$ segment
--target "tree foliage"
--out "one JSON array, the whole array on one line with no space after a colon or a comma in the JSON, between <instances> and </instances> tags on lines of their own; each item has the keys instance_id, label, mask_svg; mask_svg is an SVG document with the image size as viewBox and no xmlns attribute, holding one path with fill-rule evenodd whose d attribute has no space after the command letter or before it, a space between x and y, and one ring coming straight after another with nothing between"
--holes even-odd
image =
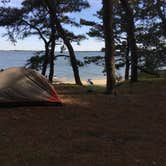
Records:
<instances>
[{"instance_id":1,"label":"tree foliage","mask_svg":"<svg viewBox=\"0 0 166 166\"><path fill-rule=\"evenodd\" d=\"M165 32L166 10L166 2L163 0L157 0L159 1L154 0L150 1L146 0L139 0L137 1L128 1L129 8L133 11L133 19L135 28L134 33L136 42L137 50L138 62L137 67L139 70L143 70L148 72L155 73L160 68L166 65L166 45ZM118 63L118 59L116 62L116 66L123 66L123 63L126 67L126 72L129 72L129 65L131 65L131 51L129 43L129 39L127 33L131 31L130 24L127 23L128 17L125 11L125 3L120 2L127 2L126 0L122 1L117 1L114 5L113 25L115 44L115 49L116 55L120 57ZM104 37L103 28L102 17L103 8L95 14L98 20L94 22L94 21L85 20L85 19L80 20L80 24L88 26L91 28L87 34L91 37L94 37L103 41ZM94 56L91 60L90 57L88 63L93 62L98 63L97 61L101 62L101 58L100 60L97 56L95 60ZM126 78L128 79L128 75ZM86 61L87 64L87 58Z\"/></svg>"},{"instance_id":2,"label":"tree foliage","mask_svg":"<svg viewBox=\"0 0 166 166\"><path fill-rule=\"evenodd\" d=\"M49 78L51 82L54 72L54 57L55 47L58 41L63 41L65 45L68 44L68 49L73 49L71 43L72 42L76 42L79 44L81 40L85 39L85 36L81 34L77 35L64 28L64 25L69 25L77 27L81 27L74 19L69 17L67 13L79 12L83 9L89 7L89 3L85 0L78 0L80 1L72 0L66 0L56 1L52 0L52 3L55 4L52 12L46 0L38 1L40 0L23 0L21 8L1 7L0 10L2 14L0 18L0 26L4 26L7 30L6 34L12 42L16 42L16 39L23 39L32 35L38 35L40 39L42 39L45 45L45 60L43 64L43 69L42 74L45 74L49 62L50 64L50 74ZM72 55L71 59L74 75L77 76L76 83L81 84L77 65L75 55L70 53ZM56 23L54 15L60 24L61 30ZM48 61L49 57L53 57L51 61ZM60 31L63 31L64 35L61 35ZM9 15L6 13L10 13ZM74 74L77 73L77 75Z\"/></svg>"}]
</instances>

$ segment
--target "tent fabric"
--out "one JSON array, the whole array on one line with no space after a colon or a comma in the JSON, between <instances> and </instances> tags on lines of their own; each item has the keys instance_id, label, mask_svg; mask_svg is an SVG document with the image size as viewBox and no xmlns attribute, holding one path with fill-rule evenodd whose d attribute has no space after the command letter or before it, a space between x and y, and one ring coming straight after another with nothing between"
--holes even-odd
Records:
<instances>
[{"instance_id":1,"label":"tent fabric","mask_svg":"<svg viewBox=\"0 0 166 166\"><path fill-rule=\"evenodd\" d=\"M58 96L56 91L53 86L49 84L48 80L46 78L36 71L32 69L20 68L10 68L0 72L0 104L11 103L9 104L16 103L36 103L61 103L60 99Z\"/></svg>"}]
</instances>

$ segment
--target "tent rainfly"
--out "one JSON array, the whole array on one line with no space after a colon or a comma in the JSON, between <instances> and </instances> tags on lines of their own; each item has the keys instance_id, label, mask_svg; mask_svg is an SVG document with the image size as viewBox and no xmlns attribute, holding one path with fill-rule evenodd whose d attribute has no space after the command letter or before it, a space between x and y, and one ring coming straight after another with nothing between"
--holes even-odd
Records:
<instances>
[{"instance_id":1,"label":"tent rainfly","mask_svg":"<svg viewBox=\"0 0 166 166\"><path fill-rule=\"evenodd\" d=\"M29 106L57 105L61 105L61 103L60 99L57 94L56 91L53 86L49 84L47 79L39 73L36 71L32 69L20 68L10 68L0 72L0 107L20 106L24 106L31 105Z\"/></svg>"}]
</instances>

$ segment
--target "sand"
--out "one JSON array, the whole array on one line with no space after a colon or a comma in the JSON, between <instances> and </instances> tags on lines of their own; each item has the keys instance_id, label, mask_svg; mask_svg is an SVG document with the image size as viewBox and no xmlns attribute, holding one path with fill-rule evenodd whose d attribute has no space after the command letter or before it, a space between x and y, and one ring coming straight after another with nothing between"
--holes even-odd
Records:
<instances>
[{"instance_id":1,"label":"sand","mask_svg":"<svg viewBox=\"0 0 166 166\"><path fill-rule=\"evenodd\" d=\"M106 84L106 80L102 79L93 79L92 81L94 85L100 85L104 86ZM68 84L74 84L74 81L64 81L61 83ZM91 85L86 81L88 80L84 80L82 81L83 85Z\"/></svg>"}]
</instances>

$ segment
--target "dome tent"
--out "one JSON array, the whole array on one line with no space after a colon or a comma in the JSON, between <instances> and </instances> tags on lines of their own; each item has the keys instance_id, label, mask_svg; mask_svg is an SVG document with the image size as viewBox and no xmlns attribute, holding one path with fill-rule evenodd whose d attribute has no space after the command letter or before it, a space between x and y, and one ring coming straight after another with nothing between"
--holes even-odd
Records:
<instances>
[{"instance_id":1,"label":"dome tent","mask_svg":"<svg viewBox=\"0 0 166 166\"><path fill-rule=\"evenodd\" d=\"M58 105L62 104L53 86L49 84L47 79L39 73L36 71L32 69L20 68L10 68L0 72L0 105L1 107L20 106L24 106L28 105L33 106L40 105L38 106L49 105Z\"/></svg>"}]
</instances>

